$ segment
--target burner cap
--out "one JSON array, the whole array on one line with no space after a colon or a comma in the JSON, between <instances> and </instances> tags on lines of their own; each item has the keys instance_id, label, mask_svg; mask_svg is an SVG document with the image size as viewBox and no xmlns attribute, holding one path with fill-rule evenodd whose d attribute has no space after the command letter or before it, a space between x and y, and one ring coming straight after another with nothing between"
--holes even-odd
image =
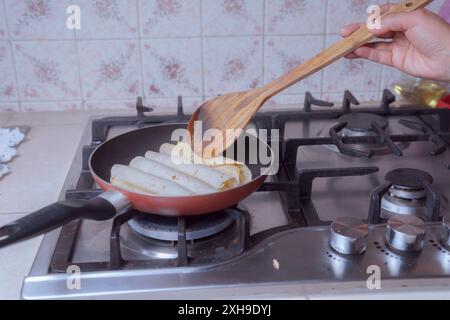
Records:
<instances>
[{"instance_id":1,"label":"burner cap","mask_svg":"<svg viewBox=\"0 0 450 320\"><path fill-rule=\"evenodd\" d=\"M429 182L430 184L434 181L431 175L424 171L416 169L405 168L403 169L398 169L391 171L385 175L385 179L392 184L397 187L408 189L423 189L423 182Z\"/></svg>"},{"instance_id":2,"label":"burner cap","mask_svg":"<svg viewBox=\"0 0 450 320\"><path fill-rule=\"evenodd\" d=\"M130 220L128 223L132 230L141 235L158 240L171 241L178 241L178 217L170 217L148 214L140 213ZM195 240L208 237L217 234L225 229L233 223L233 218L223 210L219 212L198 216L186 217L186 240Z\"/></svg>"},{"instance_id":3,"label":"burner cap","mask_svg":"<svg viewBox=\"0 0 450 320\"><path fill-rule=\"evenodd\" d=\"M387 119L381 116L373 114L367 113L351 113L341 116L339 119L340 122L346 122L347 124L346 129L350 130L359 131L373 131L372 122L376 122L382 129L386 129L389 124Z\"/></svg>"}]
</instances>

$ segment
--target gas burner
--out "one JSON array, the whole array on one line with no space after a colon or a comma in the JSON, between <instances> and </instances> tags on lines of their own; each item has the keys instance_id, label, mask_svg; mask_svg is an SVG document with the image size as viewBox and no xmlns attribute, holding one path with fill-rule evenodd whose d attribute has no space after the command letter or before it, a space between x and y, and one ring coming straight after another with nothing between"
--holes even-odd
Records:
<instances>
[{"instance_id":1,"label":"gas burner","mask_svg":"<svg viewBox=\"0 0 450 320\"><path fill-rule=\"evenodd\" d=\"M433 179L431 175L424 171L416 169L404 168L406 169L398 169L388 172L385 177L385 180L393 185L394 193L397 197L410 200L423 198L426 194L424 186L424 183L433 184Z\"/></svg>"},{"instance_id":2,"label":"gas burner","mask_svg":"<svg viewBox=\"0 0 450 320\"><path fill-rule=\"evenodd\" d=\"M373 136L376 135L373 127L371 123L375 123L384 130L388 129L389 124L387 119L382 117L378 115L367 113L350 113L342 116L337 120L341 123L347 123L346 127L341 131L341 136L362 136L369 135Z\"/></svg>"},{"instance_id":3,"label":"gas burner","mask_svg":"<svg viewBox=\"0 0 450 320\"><path fill-rule=\"evenodd\" d=\"M375 114L367 113L349 113L338 118L337 123L342 125L341 130L338 129L337 135L341 138L346 137L375 137L380 135L380 131L384 134L389 135L389 123L387 118ZM392 149L384 143L359 143L357 144L347 144L348 148L356 151L357 152L369 153L372 155L383 155L392 153ZM395 143L395 145L400 152L406 149L408 146L408 142ZM325 145L329 149L341 153L340 149L335 145ZM328 131L322 133L322 129L318 135L328 134Z\"/></svg>"},{"instance_id":4,"label":"gas burner","mask_svg":"<svg viewBox=\"0 0 450 320\"><path fill-rule=\"evenodd\" d=\"M385 177L385 180L392 185L383 197L381 201L381 218L387 219L396 214L415 216L427 221L427 214L426 203L427 193L425 184L431 185L433 182L433 177L426 172L418 169L402 168L404 169L398 169L388 172ZM441 212L448 207L448 200L441 194Z\"/></svg>"},{"instance_id":5,"label":"gas burner","mask_svg":"<svg viewBox=\"0 0 450 320\"><path fill-rule=\"evenodd\" d=\"M140 213L130 220L128 223L131 229L138 234L142 236L158 240L167 241L178 241L178 217L170 217ZM190 241L209 237L221 232L233 223L233 218L227 213L222 211L204 216L195 216L186 218L186 240Z\"/></svg>"},{"instance_id":6,"label":"gas burner","mask_svg":"<svg viewBox=\"0 0 450 320\"><path fill-rule=\"evenodd\" d=\"M187 256L192 260L191 264L200 263L210 263L223 260L239 254L243 251L242 242L243 220L234 215L223 211L202 216L186 217L186 241ZM164 217L140 213L134 217L122 226L120 234L120 242L122 246L124 257L130 256L139 259L154 259L171 260L179 257L178 229L177 228L178 218Z\"/></svg>"}]
</instances>

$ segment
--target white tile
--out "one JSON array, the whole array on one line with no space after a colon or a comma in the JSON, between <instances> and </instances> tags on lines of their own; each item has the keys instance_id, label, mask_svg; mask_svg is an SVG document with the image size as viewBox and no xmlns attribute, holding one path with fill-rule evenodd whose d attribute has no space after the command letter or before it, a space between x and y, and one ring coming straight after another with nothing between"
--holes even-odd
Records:
<instances>
[{"instance_id":1,"label":"white tile","mask_svg":"<svg viewBox=\"0 0 450 320\"><path fill-rule=\"evenodd\" d=\"M21 41L17 42L13 42L13 50L17 75L20 97L24 101L46 100L67 99L71 100L81 98L80 91L79 75L77 65L76 47L74 41Z\"/></svg>"},{"instance_id":2,"label":"white tile","mask_svg":"<svg viewBox=\"0 0 450 320\"><path fill-rule=\"evenodd\" d=\"M153 114L176 114L177 110L177 97L171 98L145 98L145 105L152 106L154 109ZM190 114L195 110L206 100L201 97L183 97L183 110L185 114Z\"/></svg>"},{"instance_id":3,"label":"white tile","mask_svg":"<svg viewBox=\"0 0 450 320\"><path fill-rule=\"evenodd\" d=\"M171 97L176 97L177 95L192 96L199 96L203 95L202 88L201 39L150 39L142 41L142 53L145 95L150 98Z\"/></svg>"},{"instance_id":4,"label":"white tile","mask_svg":"<svg viewBox=\"0 0 450 320\"><path fill-rule=\"evenodd\" d=\"M351 91L354 96L360 103L361 106L365 103L381 102L381 92L379 91L357 92ZM339 92L341 93L324 93L321 95L321 99L325 101L332 102L336 104L336 106L341 107L342 105L343 100L344 96L344 92Z\"/></svg>"},{"instance_id":5,"label":"white tile","mask_svg":"<svg viewBox=\"0 0 450 320\"><path fill-rule=\"evenodd\" d=\"M71 0L4 0L10 35L12 39L28 40L33 39L39 40L46 39L74 39L74 34L73 30L69 30L66 25L66 20L68 16L65 11L71 5Z\"/></svg>"},{"instance_id":6,"label":"white tile","mask_svg":"<svg viewBox=\"0 0 450 320\"><path fill-rule=\"evenodd\" d=\"M189 37L201 35L201 19L200 0L139 0L139 9L141 32L141 37L155 37L159 38L172 37Z\"/></svg>"},{"instance_id":7,"label":"white tile","mask_svg":"<svg viewBox=\"0 0 450 320\"><path fill-rule=\"evenodd\" d=\"M78 46L80 61L80 69L82 80L83 95L85 99L133 99L137 96L142 94L142 83L141 70L139 60L139 48L138 41L134 40L100 40L98 41L79 41Z\"/></svg>"},{"instance_id":8,"label":"white tile","mask_svg":"<svg viewBox=\"0 0 450 320\"><path fill-rule=\"evenodd\" d=\"M279 108L285 106L290 106L295 109L300 110L303 108L305 96L304 94L285 94L281 93L273 97L265 103L262 110L272 111L276 111L281 109ZM320 92L311 92L313 96L318 99L320 98Z\"/></svg>"},{"instance_id":9,"label":"white tile","mask_svg":"<svg viewBox=\"0 0 450 320\"><path fill-rule=\"evenodd\" d=\"M135 109L136 105L136 101L134 100L107 100L109 101L101 100L86 100L88 101L84 101L83 105L85 110L107 110L128 109Z\"/></svg>"},{"instance_id":10,"label":"white tile","mask_svg":"<svg viewBox=\"0 0 450 320\"><path fill-rule=\"evenodd\" d=\"M82 105L81 101L74 101L67 100L63 101L56 102L52 101L27 102L22 102L21 107L22 105L22 111L31 112L55 111L69 111L82 110Z\"/></svg>"},{"instance_id":11,"label":"white tile","mask_svg":"<svg viewBox=\"0 0 450 320\"><path fill-rule=\"evenodd\" d=\"M203 25L203 31L204 35L211 36L238 35L259 35L263 33L263 23L264 1L258 0L221 0L217 1L202 1Z\"/></svg>"},{"instance_id":12,"label":"white tile","mask_svg":"<svg viewBox=\"0 0 450 320\"><path fill-rule=\"evenodd\" d=\"M28 275L30 269L33 262L43 236L40 236L35 238L5 247L0 250L0 299L19 299L22 285L24 277ZM24 214L0 214L0 226L4 225L20 218L24 216Z\"/></svg>"},{"instance_id":13,"label":"white tile","mask_svg":"<svg viewBox=\"0 0 450 320\"><path fill-rule=\"evenodd\" d=\"M11 48L9 42L5 41L0 41L0 95L0 101L9 101L18 100L17 93L17 89L14 76L13 61L11 52Z\"/></svg>"},{"instance_id":14,"label":"white tile","mask_svg":"<svg viewBox=\"0 0 450 320\"><path fill-rule=\"evenodd\" d=\"M262 76L262 66L263 62L262 51L262 41L261 37L231 37L227 38L207 38L204 42L204 60L205 68L204 73L205 91L205 95L214 95L251 89L261 86L263 81Z\"/></svg>"},{"instance_id":15,"label":"white tile","mask_svg":"<svg viewBox=\"0 0 450 320\"><path fill-rule=\"evenodd\" d=\"M265 47L265 57L264 82L266 83L290 71L314 56L322 50L324 45L324 36L290 36L288 37L267 37ZM321 92L322 71L316 74L311 76L297 84L283 91L283 93L294 94L303 93L307 91L317 92Z\"/></svg>"},{"instance_id":16,"label":"white tile","mask_svg":"<svg viewBox=\"0 0 450 320\"><path fill-rule=\"evenodd\" d=\"M20 107L18 102L0 102L0 112L18 112L20 111Z\"/></svg>"},{"instance_id":17,"label":"white tile","mask_svg":"<svg viewBox=\"0 0 450 320\"><path fill-rule=\"evenodd\" d=\"M82 14L82 22L81 29L75 31L78 39L99 39L122 38L138 38L138 32L137 4L136 0L73 0L73 3L80 6Z\"/></svg>"},{"instance_id":18,"label":"white tile","mask_svg":"<svg viewBox=\"0 0 450 320\"><path fill-rule=\"evenodd\" d=\"M418 79L405 73L392 67L387 66L383 66L382 78L381 83L381 88L383 89L387 89L392 90L394 85L399 84L408 84L413 83Z\"/></svg>"},{"instance_id":19,"label":"white tile","mask_svg":"<svg viewBox=\"0 0 450 320\"><path fill-rule=\"evenodd\" d=\"M291 34L295 35L304 34L322 34L325 29L325 24L326 0L266 0L266 15L265 19L266 33L273 35L282 35ZM339 2L342 0L331 0L334 1Z\"/></svg>"},{"instance_id":20,"label":"white tile","mask_svg":"<svg viewBox=\"0 0 450 320\"><path fill-rule=\"evenodd\" d=\"M344 90L361 91L378 91L379 89L382 66L373 62L361 59L347 60L349 59L341 59L324 69L323 82L323 92L344 92ZM327 38L327 46L329 46L341 38L335 35L329 35Z\"/></svg>"},{"instance_id":21,"label":"white tile","mask_svg":"<svg viewBox=\"0 0 450 320\"><path fill-rule=\"evenodd\" d=\"M2 198L9 201L0 201L0 212L31 212L41 208L57 200L69 168L71 164L78 146L85 125L67 125L63 126L33 126L29 132L25 140L17 149L18 155L8 164L12 172L1 179L0 184L0 193Z\"/></svg>"}]
</instances>

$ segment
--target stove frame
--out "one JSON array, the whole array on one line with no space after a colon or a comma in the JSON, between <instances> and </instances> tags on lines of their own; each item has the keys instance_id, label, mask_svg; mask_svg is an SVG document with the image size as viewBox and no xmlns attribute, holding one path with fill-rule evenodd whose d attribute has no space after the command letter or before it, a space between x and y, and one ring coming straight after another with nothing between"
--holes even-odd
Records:
<instances>
[{"instance_id":1,"label":"stove frame","mask_svg":"<svg viewBox=\"0 0 450 320\"><path fill-rule=\"evenodd\" d=\"M389 90L385 90L379 107L358 108L357 112L364 112L387 116L391 115L402 116L419 116L436 115L439 130L435 131L423 118L423 123L401 120L403 125L421 132L417 134L389 135L372 123L376 136L341 137L338 133L345 128L346 123L339 123L329 131L330 137L284 139L284 135L286 122L319 119L336 119L345 114L353 112L352 105L359 105L359 102L348 89L344 95L341 109L315 110L311 107L331 108L333 103L316 99L311 93L306 92L303 110L278 113L272 112L263 112L258 114L254 121L257 128L280 130L280 169L277 175L278 182L265 182L258 191L280 191L287 206L288 224L261 232L250 236L249 225L249 214L237 208L226 209L238 225L240 235L235 254L241 253L267 238L280 232L299 227L328 225L331 221L321 221L311 198L312 186L315 179L329 177L358 176L376 173L380 169L373 167L307 169L296 170L297 151L300 146L323 145L335 145L342 154L369 158L371 154L352 149L347 145L352 144L374 143L385 144L396 156L402 156L402 152L396 147L395 142L431 141L436 147L431 154L436 155L445 151L450 143L450 109L428 109L412 105L403 106L399 109L390 107L396 98ZM188 122L189 116L184 113L182 98L178 97L177 115L146 115L154 108L145 106L139 96L136 106L137 116L111 117L92 120L92 137L91 144L83 147L82 160L82 170L75 189L66 191L66 199L89 199L100 194L101 190L93 188L94 182L88 167L89 157L98 145L107 139L108 131L112 126L134 126L139 127L164 123ZM82 271L94 271L185 266L197 263L216 262L211 260L196 262L189 258L186 237L186 218L180 217L178 221L178 240L176 246L178 257L174 259L126 261L122 256L119 236L122 225L132 218L137 213L132 210L116 217L113 222L110 239L110 261L98 262L76 263ZM62 227L49 268L50 273L64 273L71 264L78 233L83 220L77 220ZM370 208L367 221L371 224L380 223L381 198L392 186L388 183L380 186L371 193ZM440 196L429 184L424 186L427 192L427 211L431 221L438 221Z\"/></svg>"}]
</instances>

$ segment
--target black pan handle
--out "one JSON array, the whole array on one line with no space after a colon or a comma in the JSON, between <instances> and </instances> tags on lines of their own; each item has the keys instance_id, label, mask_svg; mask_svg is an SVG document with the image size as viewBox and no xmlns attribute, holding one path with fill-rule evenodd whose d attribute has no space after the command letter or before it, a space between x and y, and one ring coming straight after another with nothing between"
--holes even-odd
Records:
<instances>
[{"instance_id":1,"label":"black pan handle","mask_svg":"<svg viewBox=\"0 0 450 320\"><path fill-rule=\"evenodd\" d=\"M57 228L79 218L83 218L95 220L108 220L129 207L130 204L127 198L118 192L114 191L108 191L90 200L68 200L54 203L35 212L10 223L0 228L0 248L18 242L37 236Z\"/></svg>"}]
</instances>

